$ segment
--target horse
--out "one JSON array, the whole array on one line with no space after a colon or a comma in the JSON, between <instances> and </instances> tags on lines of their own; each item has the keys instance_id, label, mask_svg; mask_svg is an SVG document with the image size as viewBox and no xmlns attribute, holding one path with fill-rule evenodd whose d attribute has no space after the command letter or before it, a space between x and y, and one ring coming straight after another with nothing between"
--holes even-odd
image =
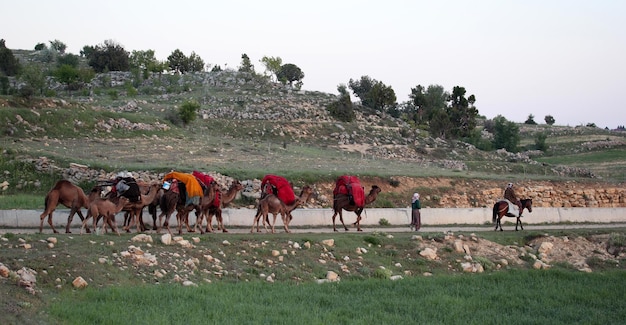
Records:
<instances>
[{"instance_id":1,"label":"horse","mask_svg":"<svg viewBox=\"0 0 626 325\"><path fill-rule=\"evenodd\" d=\"M518 231L518 223L522 231L523 229L522 223L520 219L522 213L525 208L532 214L532 199L522 199L520 201L522 206L522 210L520 212L520 216L516 216L508 212L509 208L509 205L507 201L502 200L495 203L493 209L493 217L492 222L496 223L496 226L494 230L498 230L499 227L502 232L501 221L502 217L506 216L509 217L516 217L516 226L515 230Z\"/></svg>"}]
</instances>

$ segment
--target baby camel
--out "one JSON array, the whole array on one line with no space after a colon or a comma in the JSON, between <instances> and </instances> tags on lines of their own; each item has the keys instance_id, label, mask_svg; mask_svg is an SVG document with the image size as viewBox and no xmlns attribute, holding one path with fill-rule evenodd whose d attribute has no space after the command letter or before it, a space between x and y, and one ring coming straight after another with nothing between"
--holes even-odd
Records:
<instances>
[{"instance_id":1,"label":"baby camel","mask_svg":"<svg viewBox=\"0 0 626 325\"><path fill-rule=\"evenodd\" d=\"M117 203L103 199L97 199L89 204L87 214L81 226L81 236L88 219L93 216L93 226L94 230L97 229L97 223L100 218L104 218L102 228L102 232L106 231L106 225L108 224L111 229L119 236L120 235L115 221L115 215L123 209L125 205L129 203L129 198L121 197Z\"/></svg>"}]
</instances>

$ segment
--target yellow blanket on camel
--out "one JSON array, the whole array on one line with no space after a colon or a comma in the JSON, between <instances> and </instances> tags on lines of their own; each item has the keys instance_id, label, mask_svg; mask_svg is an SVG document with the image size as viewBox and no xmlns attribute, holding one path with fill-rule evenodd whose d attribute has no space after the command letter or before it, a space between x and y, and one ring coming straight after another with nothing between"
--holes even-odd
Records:
<instances>
[{"instance_id":1,"label":"yellow blanket on camel","mask_svg":"<svg viewBox=\"0 0 626 325\"><path fill-rule=\"evenodd\" d=\"M195 177L191 174L187 173L175 172L170 172L164 176L163 180L165 181L175 179L184 183L188 198L187 199L187 206L192 200L196 205L199 201L199 198L203 195L203 191L199 183Z\"/></svg>"}]
</instances>

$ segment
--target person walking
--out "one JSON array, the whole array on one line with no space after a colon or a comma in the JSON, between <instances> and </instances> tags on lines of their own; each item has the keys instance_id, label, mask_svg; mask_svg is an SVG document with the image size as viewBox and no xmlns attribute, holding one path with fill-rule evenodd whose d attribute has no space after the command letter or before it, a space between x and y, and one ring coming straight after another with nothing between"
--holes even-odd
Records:
<instances>
[{"instance_id":1,"label":"person walking","mask_svg":"<svg viewBox=\"0 0 626 325\"><path fill-rule=\"evenodd\" d=\"M419 193L414 193L412 197L412 215L411 228L414 228L416 232L417 231L421 228L421 211L420 213L421 206L420 201L420 197Z\"/></svg>"}]
</instances>

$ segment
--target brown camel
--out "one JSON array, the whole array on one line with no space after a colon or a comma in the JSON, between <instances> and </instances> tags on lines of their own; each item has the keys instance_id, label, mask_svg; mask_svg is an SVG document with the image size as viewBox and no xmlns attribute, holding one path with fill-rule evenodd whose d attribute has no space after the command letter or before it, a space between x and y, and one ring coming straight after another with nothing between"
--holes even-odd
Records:
<instances>
[{"instance_id":1,"label":"brown camel","mask_svg":"<svg viewBox=\"0 0 626 325\"><path fill-rule=\"evenodd\" d=\"M108 224L111 229L117 234L120 235L115 221L115 215L120 212L129 201L128 198L121 197L116 204L109 200L98 198L91 202L88 208L86 216L82 223L80 232L82 236L82 231L90 217L93 217L93 224L94 232L97 228L97 223L100 218L103 218L102 232L106 231L106 225Z\"/></svg>"},{"instance_id":2,"label":"brown camel","mask_svg":"<svg viewBox=\"0 0 626 325\"><path fill-rule=\"evenodd\" d=\"M60 180L55 185L47 194L45 198L45 207L44 211L40 216L40 223L39 232L43 233L43 227L44 219L48 216L48 222L54 233L58 233L53 224L53 213L57 206L61 204L71 209L66 226L66 233L71 233L70 226L74 216L77 212L82 222L84 218L80 208L88 208L90 202L99 197L101 188L97 186L93 188L87 197L81 187L79 187L66 180ZM87 232L90 232L89 228L87 226Z\"/></svg>"},{"instance_id":3,"label":"brown camel","mask_svg":"<svg viewBox=\"0 0 626 325\"><path fill-rule=\"evenodd\" d=\"M127 211L130 215L130 222L124 228L125 232L130 232L130 228L134 225L138 226L137 227L137 233L146 230L144 223L143 225L143 220L141 220L143 208L148 205L152 203L157 196L162 185L159 183L154 183L149 186L148 194L141 194L141 200L136 202L129 202L124 206L123 211Z\"/></svg>"},{"instance_id":4,"label":"brown camel","mask_svg":"<svg viewBox=\"0 0 626 325\"><path fill-rule=\"evenodd\" d=\"M216 217L217 225L217 230L221 230L226 233L227 231L223 223L222 213L222 209L230 204L235 198L238 192L243 189L243 185L239 181L235 180L231 185L226 192L219 191L216 194L221 196L219 201L220 203L219 205L215 205L213 200L206 213L207 223L206 232L213 232L212 221L213 215L217 216Z\"/></svg>"},{"instance_id":5,"label":"brown camel","mask_svg":"<svg viewBox=\"0 0 626 325\"><path fill-rule=\"evenodd\" d=\"M335 219L338 214L341 222L344 227L345 231L349 231L345 224L342 215L342 210L351 211L356 213L357 217L355 224L357 227L357 231L362 231L360 226L361 214L365 207L359 207L353 204L351 204L348 195L344 194L336 194L333 199L333 207L334 213L332 217L333 225L333 229L336 233ZM365 198L365 206L375 201L377 197L381 190L377 185L373 185L369 193Z\"/></svg>"},{"instance_id":6,"label":"brown camel","mask_svg":"<svg viewBox=\"0 0 626 325\"><path fill-rule=\"evenodd\" d=\"M180 194L170 190L164 192L162 196L159 204L161 212L158 217L159 221L159 225L157 229L157 233L160 233L162 226L166 227L168 233L172 234L169 225L169 219L176 210L178 234L182 234L182 225L185 224L188 232L195 232L195 225L193 230L191 229L188 223L188 213L195 209L197 218L196 226L202 222L202 213L203 209L208 209L208 205L215 199L215 193L220 189L216 182L212 182L210 186L206 189L204 191L203 197L200 198L200 203L197 205L191 205L185 206L184 200L180 195ZM165 218L164 224L161 222L164 216ZM200 227L201 233L204 233L201 225Z\"/></svg>"},{"instance_id":7,"label":"brown camel","mask_svg":"<svg viewBox=\"0 0 626 325\"><path fill-rule=\"evenodd\" d=\"M159 204L160 198L164 191L160 183L156 193L153 199L148 205L148 211L151 215L153 220L153 230L157 230L156 221L157 216L156 209ZM152 188L150 183L139 180L137 183L140 189L140 193L144 195L150 194ZM129 226L131 221L131 214L129 210L125 210L124 220L123 227L125 228ZM142 231L150 230L145 225L143 218L143 209L141 209L139 216L139 222Z\"/></svg>"},{"instance_id":8,"label":"brown camel","mask_svg":"<svg viewBox=\"0 0 626 325\"><path fill-rule=\"evenodd\" d=\"M312 193L312 188L309 186L304 186L298 198L291 205L287 205L275 195L269 194L263 197L259 201L257 211L253 223L252 228L250 232L253 233L255 223L257 228L257 232L260 232L259 227L259 222L262 218L264 226L267 232L266 222L270 224L272 233L275 233L275 225L278 213L280 214L283 221L285 232L290 233L288 226L293 217L292 217L291 212L301 205L307 202ZM273 223L269 223L269 216L270 212L273 216Z\"/></svg>"},{"instance_id":9,"label":"brown camel","mask_svg":"<svg viewBox=\"0 0 626 325\"><path fill-rule=\"evenodd\" d=\"M190 228L188 222L188 213L195 208L196 222L191 232L195 232L196 228L199 228L201 234L205 234L205 230L203 230L203 220L206 215L207 221L206 232L210 232L212 232L209 215L211 208L214 207L215 196L221 194L219 184L214 181L209 184L209 186L204 190L204 194L200 201L199 205L194 206L192 209L187 211L184 220L187 226L188 232ZM220 218L221 216L221 208L220 210Z\"/></svg>"}]
</instances>

